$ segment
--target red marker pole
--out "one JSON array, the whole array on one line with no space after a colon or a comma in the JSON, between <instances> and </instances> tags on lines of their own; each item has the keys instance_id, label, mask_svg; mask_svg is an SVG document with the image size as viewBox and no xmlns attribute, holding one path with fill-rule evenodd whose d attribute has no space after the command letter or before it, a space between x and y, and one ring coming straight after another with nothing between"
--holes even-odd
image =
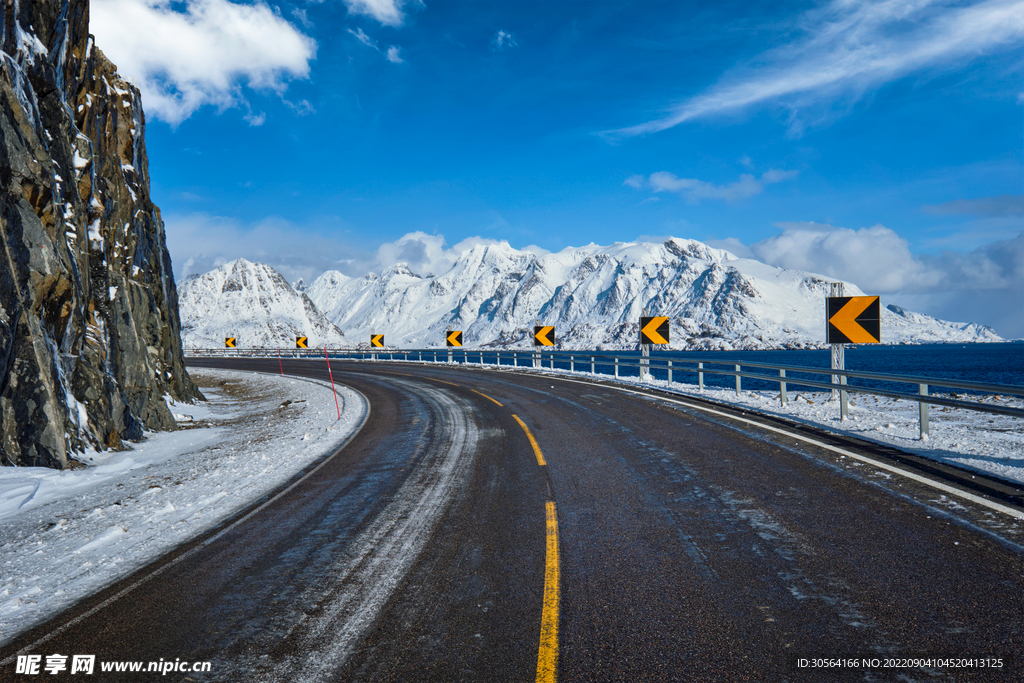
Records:
<instances>
[{"instance_id":1,"label":"red marker pole","mask_svg":"<svg viewBox=\"0 0 1024 683\"><path fill-rule=\"evenodd\" d=\"M280 348L277 349L277 353L279 360L279 366L282 377L283 375L283 366L281 362Z\"/></svg>"},{"instance_id":2,"label":"red marker pole","mask_svg":"<svg viewBox=\"0 0 1024 683\"><path fill-rule=\"evenodd\" d=\"M337 395L335 389L334 390L333 375L330 367L329 358L327 352L327 348L325 345L324 349L325 353L325 358L327 362L332 389L332 393L334 393L338 418L340 421L340 407L338 403Z\"/></svg>"}]
</instances>

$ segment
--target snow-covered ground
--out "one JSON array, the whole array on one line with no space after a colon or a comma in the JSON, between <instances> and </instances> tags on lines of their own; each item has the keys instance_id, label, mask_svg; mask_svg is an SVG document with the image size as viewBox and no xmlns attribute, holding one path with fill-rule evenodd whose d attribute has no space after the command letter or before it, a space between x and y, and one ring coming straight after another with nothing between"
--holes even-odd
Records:
<instances>
[{"instance_id":1,"label":"snow-covered ground","mask_svg":"<svg viewBox=\"0 0 1024 683\"><path fill-rule=\"evenodd\" d=\"M366 411L365 400L357 393L339 385L340 421L329 384L289 377L199 369L189 371L208 399L208 403L170 405L182 430L172 433L148 433L144 441L123 452L88 452L82 459L90 466L65 472L44 468L0 468L0 643L132 572L200 532L213 527L284 482L306 466L336 449L362 421Z\"/></svg>"},{"instance_id":2,"label":"snow-covered ground","mask_svg":"<svg viewBox=\"0 0 1024 683\"><path fill-rule=\"evenodd\" d=\"M830 392L794 390L792 378L787 392L789 404L781 406L778 391L743 391L738 396L734 389L708 388L700 389L694 384L653 379L641 384L638 377L614 377L598 374L597 378L635 387L644 386L670 390L684 396L694 396L728 405L746 408L754 412L775 415L837 433L886 444L934 460L976 470L1008 480L1024 483L1024 418L957 409L933 405L929 412L929 436L923 440L919 436L919 403L850 392L848 420L841 422L839 400L831 400ZM1024 409L1024 398L992 395L981 397L981 402ZM585 373L571 373L566 370L542 368L529 370L579 377ZM495 370L495 365L483 365L488 369Z\"/></svg>"}]
</instances>

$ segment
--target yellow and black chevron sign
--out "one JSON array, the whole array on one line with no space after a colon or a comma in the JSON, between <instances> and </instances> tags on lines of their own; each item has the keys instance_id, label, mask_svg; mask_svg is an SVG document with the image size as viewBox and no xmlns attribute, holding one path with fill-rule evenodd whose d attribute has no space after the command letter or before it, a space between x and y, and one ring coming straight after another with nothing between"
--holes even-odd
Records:
<instances>
[{"instance_id":1,"label":"yellow and black chevron sign","mask_svg":"<svg viewBox=\"0 0 1024 683\"><path fill-rule=\"evenodd\" d=\"M236 337L226 337L225 340L225 348L236 348Z\"/></svg>"},{"instance_id":2,"label":"yellow and black chevron sign","mask_svg":"<svg viewBox=\"0 0 1024 683\"><path fill-rule=\"evenodd\" d=\"M858 297L827 297L827 342L831 344L854 343L880 343L880 298L876 296L862 296Z\"/></svg>"},{"instance_id":3,"label":"yellow and black chevron sign","mask_svg":"<svg viewBox=\"0 0 1024 683\"><path fill-rule=\"evenodd\" d=\"M534 346L555 346L555 330L554 326L534 326Z\"/></svg>"},{"instance_id":4,"label":"yellow and black chevron sign","mask_svg":"<svg viewBox=\"0 0 1024 683\"><path fill-rule=\"evenodd\" d=\"M641 317L640 322L640 344L669 344L670 334L670 327L669 318L664 316L658 316L654 317Z\"/></svg>"},{"instance_id":5,"label":"yellow and black chevron sign","mask_svg":"<svg viewBox=\"0 0 1024 683\"><path fill-rule=\"evenodd\" d=\"M463 331L448 331L446 338L447 347L463 347Z\"/></svg>"},{"instance_id":6,"label":"yellow and black chevron sign","mask_svg":"<svg viewBox=\"0 0 1024 683\"><path fill-rule=\"evenodd\" d=\"M308 337L304 336L297 336L295 339L296 348L304 349L308 348Z\"/></svg>"},{"instance_id":7,"label":"yellow and black chevron sign","mask_svg":"<svg viewBox=\"0 0 1024 683\"><path fill-rule=\"evenodd\" d=\"M379 348L384 348L384 334L376 334L371 336L370 343L372 347Z\"/></svg>"}]
</instances>

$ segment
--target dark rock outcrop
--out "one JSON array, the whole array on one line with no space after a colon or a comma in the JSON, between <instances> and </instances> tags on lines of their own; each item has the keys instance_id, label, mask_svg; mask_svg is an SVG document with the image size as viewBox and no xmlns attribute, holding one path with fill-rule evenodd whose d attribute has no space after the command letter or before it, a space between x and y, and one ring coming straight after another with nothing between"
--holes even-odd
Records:
<instances>
[{"instance_id":1,"label":"dark rock outcrop","mask_svg":"<svg viewBox=\"0 0 1024 683\"><path fill-rule=\"evenodd\" d=\"M175 429L164 395L184 401L201 396L184 368L176 291L159 211L150 200L143 111L138 90L118 76L115 68L94 45L88 30L89 0L0 0L2 35L0 75L0 460L4 464L66 468L72 455L88 444L103 448L120 448L123 440L139 439L143 429Z\"/></svg>"}]
</instances>

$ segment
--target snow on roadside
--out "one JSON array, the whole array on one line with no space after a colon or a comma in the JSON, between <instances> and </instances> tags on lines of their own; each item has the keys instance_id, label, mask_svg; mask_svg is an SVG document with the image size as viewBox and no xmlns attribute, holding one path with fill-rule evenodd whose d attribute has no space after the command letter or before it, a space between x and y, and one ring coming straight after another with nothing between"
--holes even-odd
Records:
<instances>
[{"instance_id":1,"label":"snow on roadside","mask_svg":"<svg viewBox=\"0 0 1024 683\"><path fill-rule=\"evenodd\" d=\"M794 380L789 381L787 406L780 405L778 391L743 391L738 396L734 389L708 388L701 390L694 384L652 379L641 384L638 377L614 377L598 374L597 378L603 381L616 381L626 385L652 387L785 418L832 432L886 444L930 459L978 471L1010 481L1024 483L1024 419L1014 417L931 405L928 438L923 441L919 435L918 403L850 392L849 418L844 422L840 420L839 400L830 400L830 392L794 390ZM986 396L979 399L984 402L1024 409L1024 399L1010 396ZM577 376L590 373L571 373L564 369L532 368L528 371ZM494 371L494 364L481 366ZM514 371L510 366L501 371Z\"/></svg>"},{"instance_id":2,"label":"snow on roadside","mask_svg":"<svg viewBox=\"0 0 1024 683\"><path fill-rule=\"evenodd\" d=\"M167 433L147 433L145 440L122 452L89 452L82 458L90 467L63 472L46 468L0 468L0 643L7 642L19 633L141 567L195 535L214 526L248 504L287 481L298 471L334 450L362 421L366 410L365 399L347 387L337 387L343 415L339 422L330 387L314 380L194 368L190 372L209 400L195 405L170 403L181 430Z\"/></svg>"}]
</instances>

